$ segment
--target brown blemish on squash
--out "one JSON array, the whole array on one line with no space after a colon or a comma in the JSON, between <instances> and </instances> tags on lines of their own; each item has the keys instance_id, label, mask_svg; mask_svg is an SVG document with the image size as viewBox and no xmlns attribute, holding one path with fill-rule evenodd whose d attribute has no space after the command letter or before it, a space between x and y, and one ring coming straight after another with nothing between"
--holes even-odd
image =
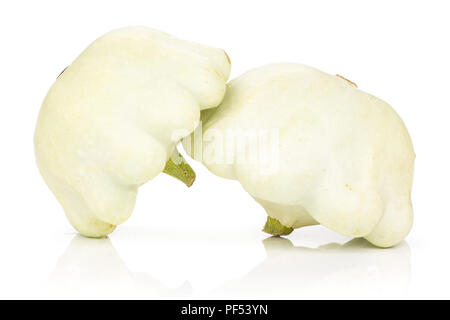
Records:
<instances>
[{"instance_id":1,"label":"brown blemish on squash","mask_svg":"<svg viewBox=\"0 0 450 320\"><path fill-rule=\"evenodd\" d=\"M353 82L342 76L337 74L336 77L337 77L344 80L345 81L351 85L356 88L358 88L358 86Z\"/></svg>"},{"instance_id":2,"label":"brown blemish on squash","mask_svg":"<svg viewBox=\"0 0 450 320\"><path fill-rule=\"evenodd\" d=\"M62 70L62 72L56 77L58 78L66 71L69 66L67 66L67 67Z\"/></svg>"}]
</instances>

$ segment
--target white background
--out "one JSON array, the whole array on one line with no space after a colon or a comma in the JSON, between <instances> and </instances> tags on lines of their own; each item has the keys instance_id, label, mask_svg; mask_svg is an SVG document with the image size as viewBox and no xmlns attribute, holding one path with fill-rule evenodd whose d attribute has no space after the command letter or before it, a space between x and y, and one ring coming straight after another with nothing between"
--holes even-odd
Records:
<instances>
[{"instance_id":1,"label":"white background","mask_svg":"<svg viewBox=\"0 0 450 320\"><path fill-rule=\"evenodd\" d=\"M0 153L0 298L293 298L450 298L450 187L450 154L449 150L450 122L450 9L448 1L221 1L41 1L3 1L0 5ZM332 74L340 74L357 83L361 89L377 96L390 103L402 117L410 132L417 156L412 197L415 211L415 225L405 241L393 249L375 249L362 240L351 240L319 226L299 229L285 239L268 239L260 230L266 218L264 210L236 182L217 178L196 162L190 161L197 174L197 182L189 189L177 181L162 174L141 188L134 214L107 239L99 240L87 239L77 235L66 219L61 208L39 175L34 159L33 134L40 106L47 91L59 73L93 40L112 29L130 25L143 25L162 30L180 38L226 49L232 61L232 79L251 68L274 62L296 62L310 65Z\"/></svg>"}]
</instances>

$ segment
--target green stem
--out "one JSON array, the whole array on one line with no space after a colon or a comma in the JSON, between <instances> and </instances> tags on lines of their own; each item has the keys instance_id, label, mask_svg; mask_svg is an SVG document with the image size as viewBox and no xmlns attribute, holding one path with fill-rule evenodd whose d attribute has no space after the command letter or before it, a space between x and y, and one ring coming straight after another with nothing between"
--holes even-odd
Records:
<instances>
[{"instance_id":1,"label":"green stem","mask_svg":"<svg viewBox=\"0 0 450 320\"><path fill-rule=\"evenodd\" d=\"M289 234L293 231L293 228L289 227L287 227L282 224L277 220L268 216L266 223L263 229L263 231L269 234L276 236L288 235Z\"/></svg>"},{"instance_id":2,"label":"green stem","mask_svg":"<svg viewBox=\"0 0 450 320\"><path fill-rule=\"evenodd\" d=\"M188 187L192 185L196 177L195 173L179 152L175 149L170 158L167 162L163 172L181 181Z\"/></svg>"}]
</instances>

